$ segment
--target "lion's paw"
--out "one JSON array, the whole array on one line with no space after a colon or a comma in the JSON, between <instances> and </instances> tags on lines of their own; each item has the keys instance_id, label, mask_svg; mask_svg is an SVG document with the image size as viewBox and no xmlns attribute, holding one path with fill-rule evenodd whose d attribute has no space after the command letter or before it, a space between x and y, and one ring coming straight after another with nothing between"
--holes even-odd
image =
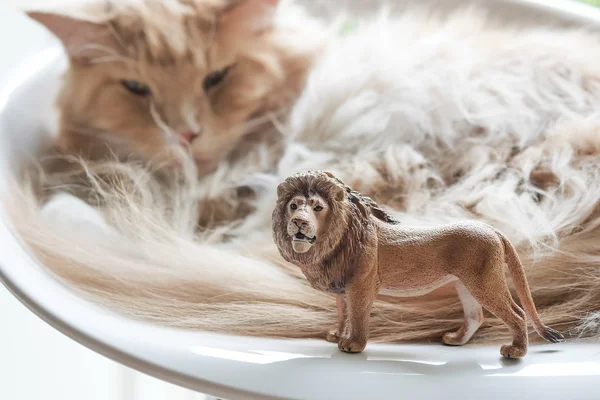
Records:
<instances>
[{"instance_id":1,"label":"lion's paw","mask_svg":"<svg viewBox=\"0 0 600 400\"><path fill-rule=\"evenodd\" d=\"M450 346L459 346L463 345L467 342L465 339L465 335L462 335L458 332L448 332L443 335L443 343Z\"/></svg>"},{"instance_id":2,"label":"lion's paw","mask_svg":"<svg viewBox=\"0 0 600 400\"><path fill-rule=\"evenodd\" d=\"M329 331L328 332L326 338L327 341L331 343L338 343L340 339L339 331L337 330L331 330Z\"/></svg>"},{"instance_id":3,"label":"lion's paw","mask_svg":"<svg viewBox=\"0 0 600 400\"><path fill-rule=\"evenodd\" d=\"M525 347L517 347L513 345L503 345L501 348L500 352L503 357L508 358L521 358L525 356L527 352L527 348Z\"/></svg>"},{"instance_id":4,"label":"lion's paw","mask_svg":"<svg viewBox=\"0 0 600 400\"><path fill-rule=\"evenodd\" d=\"M341 339L338 344L339 350L349 353L360 353L365 349L367 342L366 340L360 340L353 338L348 338L346 339Z\"/></svg>"}]
</instances>

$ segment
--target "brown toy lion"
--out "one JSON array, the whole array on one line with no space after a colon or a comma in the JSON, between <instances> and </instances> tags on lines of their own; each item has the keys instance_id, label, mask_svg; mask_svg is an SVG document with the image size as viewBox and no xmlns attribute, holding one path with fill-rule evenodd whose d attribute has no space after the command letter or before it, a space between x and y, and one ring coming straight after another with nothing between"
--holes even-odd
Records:
<instances>
[{"instance_id":1,"label":"brown toy lion","mask_svg":"<svg viewBox=\"0 0 600 400\"><path fill-rule=\"evenodd\" d=\"M337 294L339 328L326 336L328 341L337 342L340 350L347 352L361 352L366 346L369 334L370 310L378 292L403 297L423 295L447 284L454 283L465 312L464 322L458 331L445 333L442 340L449 345L464 345L483 323L483 306L507 324L513 336L512 344L501 346L501 354L508 358L520 358L526 354L528 345L526 315L530 318L537 333L546 340L555 343L565 341L561 334L543 324L535 308L521 262L512 244L496 229L486 224L475 222L464 222L432 228L402 226L370 199L352 190L328 172L310 171L289 178L277 187L278 199L273 215L273 235L280 252L285 260L299 266L314 289ZM524 310L515 303L509 291L504 272L507 263Z\"/></svg>"}]
</instances>

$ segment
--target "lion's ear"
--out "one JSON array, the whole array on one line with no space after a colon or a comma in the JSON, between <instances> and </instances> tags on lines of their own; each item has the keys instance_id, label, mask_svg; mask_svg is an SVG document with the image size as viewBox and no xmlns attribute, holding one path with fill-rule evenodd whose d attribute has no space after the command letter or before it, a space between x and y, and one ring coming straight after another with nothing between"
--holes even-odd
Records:
<instances>
[{"instance_id":1,"label":"lion's ear","mask_svg":"<svg viewBox=\"0 0 600 400\"><path fill-rule=\"evenodd\" d=\"M336 201L341 202L342 202L346 199L347 195L345 188L338 186L336 186L336 191L334 194L335 197L334 197Z\"/></svg>"},{"instance_id":2,"label":"lion's ear","mask_svg":"<svg viewBox=\"0 0 600 400\"><path fill-rule=\"evenodd\" d=\"M344 186L343 182L333 174L330 172L326 171L322 171L322 173L335 182L336 186L338 190L334 193L334 199L339 202L343 202L346 198L346 193L347 195L346 189Z\"/></svg>"},{"instance_id":3,"label":"lion's ear","mask_svg":"<svg viewBox=\"0 0 600 400\"><path fill-rule=\"evenodd\" d=\"M285 190L286 182L283 182L277 186L277 194L278 198L280 198L285 194L286 188Z\"/></svg>"}]
</instances>

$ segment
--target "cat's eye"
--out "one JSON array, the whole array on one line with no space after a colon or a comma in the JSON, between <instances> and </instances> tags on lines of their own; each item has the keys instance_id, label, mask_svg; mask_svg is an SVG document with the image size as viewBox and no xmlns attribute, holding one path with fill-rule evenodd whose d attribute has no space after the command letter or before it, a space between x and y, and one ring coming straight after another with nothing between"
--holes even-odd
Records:
<instances>
[{"instance_id":1,"label":"cat's eye","mask_svg":"<svg viewBox=\"0 0 600 400\"><path fill-rule=\"evenodd\" d=\"M319 212L323 210L323 207L319 205L318 204L315 208L314 206L314 211L317 212Z\"/></svg>"},{"instance_id":2,"label":"cat's eye","mask_svg":"<svg viewBox=\"0 0 600 400\"><path fill-rule=\"evenodd\" d=\"M290 207L292 210L297 210L298 206L295 204L291 204Z\"/></svg>"},{"instance_id":3,"label":"cat's eye","mask_svg":"<svg viewBox=\"0 0 600 400\"><path fill-rule=\"evenodd\" d=\"M138 81L132 80L123 80L121 82L124 87L132 93L138 96L145 97L150 95L151 91L149 86Z\"/></svg>"},{"instance_id":4,"label":"cat's eye","mask_svg":"<svg viewBox=\"0 0 600 400\"><path fill-rule=\"evenodd\" d=\"M229 67L227 67L223 69L218 71L215 71L206 76L204 80L203 85L205 91L208 91L214 87L221 83L227 74Z\"/></svg>"}]
</instances>

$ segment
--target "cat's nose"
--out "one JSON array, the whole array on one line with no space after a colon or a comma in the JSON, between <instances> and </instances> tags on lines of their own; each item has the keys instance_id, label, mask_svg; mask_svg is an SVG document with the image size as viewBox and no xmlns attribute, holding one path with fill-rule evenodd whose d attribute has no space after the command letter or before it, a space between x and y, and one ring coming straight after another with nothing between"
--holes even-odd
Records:
<instances>
[{"instance_id":1,"label":"cat's nose","mask_svg":"<svg viewBox=\"0 0 600 400\"><path fill-rule=\"evenodd\" d=\"M180 141L182 145L187 145L191 144L193 140L197 138L199 134L193 131L187 131L180 134Z\"/></svg>"}]
</instances>

